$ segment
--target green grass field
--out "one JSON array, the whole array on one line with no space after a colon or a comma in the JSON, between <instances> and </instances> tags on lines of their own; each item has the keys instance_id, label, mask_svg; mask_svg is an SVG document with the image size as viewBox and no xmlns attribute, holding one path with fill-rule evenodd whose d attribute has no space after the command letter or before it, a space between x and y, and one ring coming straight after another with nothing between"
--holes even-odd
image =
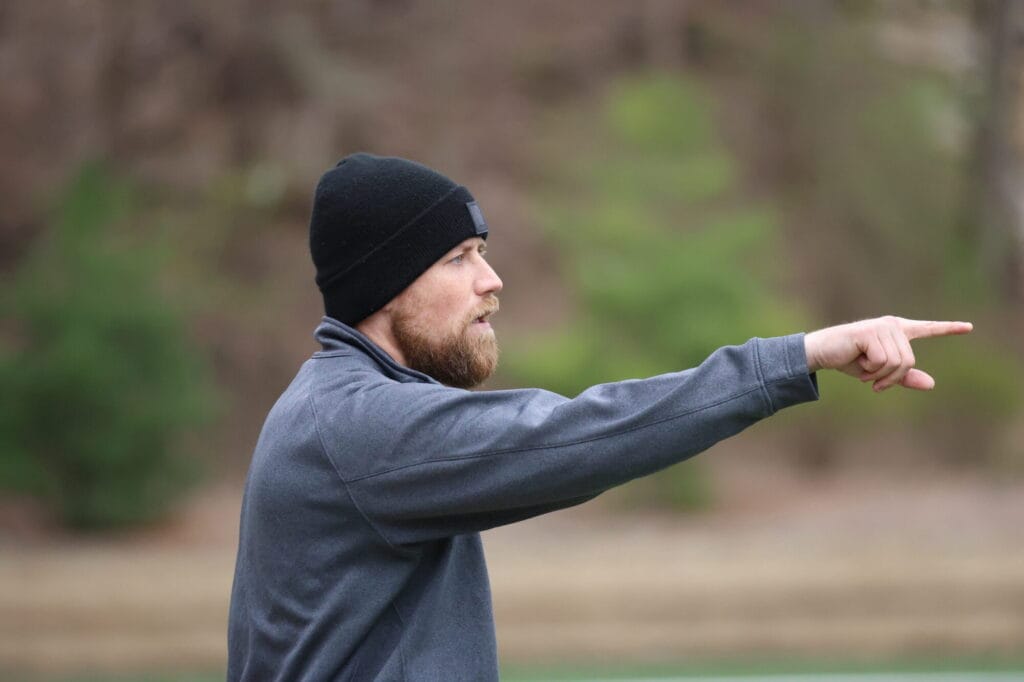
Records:
<instances>
[{"instance_id":1,"label":"green grass field","mask_svg":"<svg viewBox=\"0 0 1024 682\"><path fill-rule=\"evenodd\" d=\"M1009 658L962 658L946 660L907 660L871 663L777 660L761 660L639 665L562 664L547 666L503 666L501 678L504 682L678 682L811 682L816 680L831 682L1024 682L1024 656ZM224 680L224 672L176 673L172 674L148 673L117 675L26 676L0 670L0 679L11 682L213 682Z\"/></svg>"},{"instance_id":2,"label":"green grass field","mask_svg":"<svg viewBox=\"0 0 1024 682\"><path fill-rule=\"evenodd\" d=\"M668 682L672 680L730 680L785 682L789 680L830 680L834 682L879 682L883 679L923 682L931 677L944 682L987 679L1003 681L1016 680L1024 682L1024 656L1009 658L973 658L884 661L868 663L804 660L760 659L650 665L560 665L547 668L506 666L502 672L502 680L508 682L562 682L647 680Z\"/></svg>"}]
</instances>

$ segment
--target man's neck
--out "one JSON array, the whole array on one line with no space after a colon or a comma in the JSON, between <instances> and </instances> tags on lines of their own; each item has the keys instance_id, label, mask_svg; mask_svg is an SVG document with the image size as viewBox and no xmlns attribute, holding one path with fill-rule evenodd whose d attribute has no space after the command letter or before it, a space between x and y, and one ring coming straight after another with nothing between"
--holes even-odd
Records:
<instances>
[{"instance_id":1,"label":"man's neck","mask_svg":"<svg viewBox=\"0 0 1024 682\"><path fill-rule=\"evenodd\" d=\"M404 356L399 349L391 329L390 320L386 318L381 310L357 324L354 328L364 335L385 352L398 364L407 366Z\"/></svg>"}]
</instances>

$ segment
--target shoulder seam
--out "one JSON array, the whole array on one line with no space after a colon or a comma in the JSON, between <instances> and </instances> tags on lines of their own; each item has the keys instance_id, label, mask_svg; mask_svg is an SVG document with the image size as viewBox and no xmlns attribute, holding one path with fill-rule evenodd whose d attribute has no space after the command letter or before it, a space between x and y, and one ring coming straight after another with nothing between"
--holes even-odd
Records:
<instances>
[{"instance_id":1,"label":"shoulder seam","mask_svg":"<svg viewBox=\"0 0 1024 682\"><path fill-rule=\"evenodd\" d=\"M350 490L348 482L342 474L333 459L329 456L320 426L313 396L313 387L311 387L308 398L313 417L314 427L316 431L322 454L335 472L353 506L366 523L369 528L384 541L389 548L394 549L398 549L369 518L362 509Z\"/></svg>"}]
</instances>

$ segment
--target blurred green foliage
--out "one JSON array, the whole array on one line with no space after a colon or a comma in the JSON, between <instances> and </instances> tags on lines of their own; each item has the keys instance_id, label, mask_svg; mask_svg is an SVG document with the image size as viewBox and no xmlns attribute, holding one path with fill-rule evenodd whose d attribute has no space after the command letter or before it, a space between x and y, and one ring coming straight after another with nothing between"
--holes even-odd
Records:
<instances>
[{"instance_id":1,"label":"blurred green foliage","mask_svg":"<svg viewBox=\"0 0 1024 682\"><path fill-rule=\"evenodd\" d=\"M209 420L216 405L215 392L207 382L201 356L188 340L183 320L157 288L162 251L126 245L132 241L115 232L115 226L129 227L135 192L97 163L82 167L60 199L51 229L29 254L0 299L6 333L0 351L0 449L0 487L34 495L53 508L64 524L78 528L101 528L156 519L199 475L198 463L181 452L182 433Z\"/></svg>"},{"instance_id":2,"label":"blurred green foliage","mask_svg":"<svg viewBox=\"0 0 1024 682\"><path fill-rule=\"evenodd\" d=\"M668 75L625 79L609 92L605 105L603 140L569 172L578 185L541 203L542 225L559 247L567 281L579 303L577 315L566 327L537 337L513 339L503 360L505 369L520 380L571 396L596 383L676 371L698 364L721 344L787 332L798 327L799 314L772 294L783 261L776 238L778 230L772 210L740 199L734 161L716 136L712 100L697 81ZM706 476L695 462L635 483L636 496L648 502L684 508L700 507L711 501Z\"/></svg>"}]
</instances>

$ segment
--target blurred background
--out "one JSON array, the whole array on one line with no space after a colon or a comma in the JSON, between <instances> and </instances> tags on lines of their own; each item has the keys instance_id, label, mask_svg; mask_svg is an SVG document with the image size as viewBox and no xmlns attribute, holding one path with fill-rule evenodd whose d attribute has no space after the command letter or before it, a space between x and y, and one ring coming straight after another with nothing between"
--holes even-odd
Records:
<instances>
[{"instance_id":1,"label":"blurred background","mask_svg":"<svg viewBox=\"0 0 1024 682\"><path fill-rule=\"evenodd\" d=\"M0 657L3 679L219 679L225 671L227 610L244 473L266 412L316 345L311 335L323 312L306 243L311 196L318 176L346 154L362 150L420 160L472 188L491 226L490 258L506 284L495 326L503 347L501 369L487 387L542 386L571 396L589 384L692 367L721 345L885 314L975 322L972 336L916 344L918 363L938 380L933 393L883 392L831 372L820 375L822 401L788 410L693 460L616 490L582 507L486 533L503 667L507 679L746 671L911 670L1024 670L1024 50L1024 4L1010 0L712 2L708 0L509 2L453 0L147 2L6 0L0 7Z\"/></svg>"}]
</instances>

